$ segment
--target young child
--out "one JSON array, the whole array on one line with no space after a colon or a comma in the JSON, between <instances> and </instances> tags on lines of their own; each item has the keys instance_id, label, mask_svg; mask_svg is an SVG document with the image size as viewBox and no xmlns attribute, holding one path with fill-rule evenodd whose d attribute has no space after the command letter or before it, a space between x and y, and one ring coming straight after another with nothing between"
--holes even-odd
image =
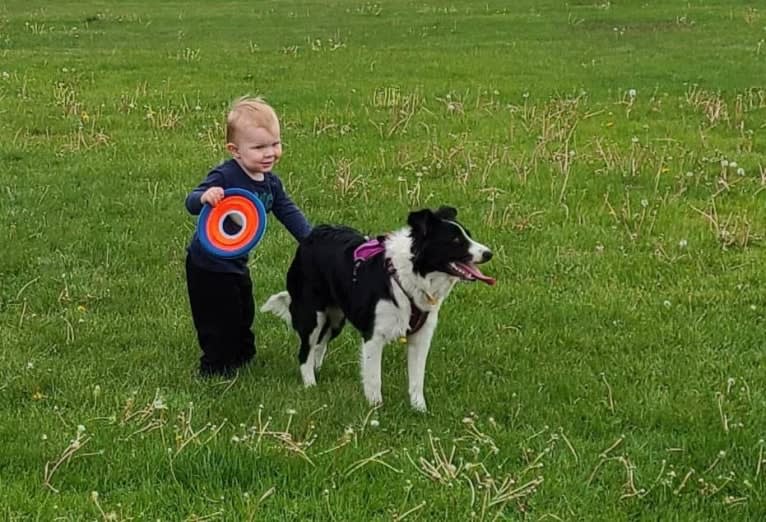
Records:
<instances>
[{"instance_id":1,"label":"young child","mask_svg":"<svg viewBox=\"0 0 766 522\"><path fill-rule=\"evenodd\" d=\"M200 376L220 375L231 376L236 369L250 361L255 356L255 339L251 328L254 317L254 302L247 254L237 258L225 259L210 255L203 249L196 230L188 248L186 263L187 284L193 320L203 354L200 361ZM243 97L235 101L227 117L226 147L233 158L212 169L202 183L186 197L186 207L191 214L198 215L205 203L214 206L224 197L224 189L239 188L255 193L263 203L267 211L271 211L298 241L307 236L311 228L304 215L286 193L278 176L270 171L282 155L279 121L274 110L260 98Z\"/></svg>"}]
</instances>

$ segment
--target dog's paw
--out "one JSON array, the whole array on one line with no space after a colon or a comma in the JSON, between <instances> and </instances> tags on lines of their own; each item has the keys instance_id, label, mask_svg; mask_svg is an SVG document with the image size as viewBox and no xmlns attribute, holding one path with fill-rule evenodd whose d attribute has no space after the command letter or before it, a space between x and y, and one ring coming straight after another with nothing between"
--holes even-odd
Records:
<instances>
[{"instance_id":1,"label":"dog's paw","mask_svg":"<svg viewBox=\"0 0 766 522\"><path fill-rule=\"evenodd\" d=\"M313 367L308 364L304 364L300 366L303 383L305 388L309 388L316 385L316 380Z\"/></svg>"},{"instance_id":2,"label":"dog's paw","mask_svg":"<svg viewBox=\"0 0 766 522\"><path fill-rule=\"evenodd\" d=\"M427 406L424 397L420 396L411 396L411 407L416 411L423 413L427 412Z\"/></svg>"},{"instance_id":3,"label":"dog's paw","mask_svg":"<svg viewBox=\"0 0 766 522\"><path fill-rule=\"evenodd\" d=\"M381 390L365 390L365 396L368 402L372 406L376 406L382 404L383 400Z\"/></svg>"}]
</instances>

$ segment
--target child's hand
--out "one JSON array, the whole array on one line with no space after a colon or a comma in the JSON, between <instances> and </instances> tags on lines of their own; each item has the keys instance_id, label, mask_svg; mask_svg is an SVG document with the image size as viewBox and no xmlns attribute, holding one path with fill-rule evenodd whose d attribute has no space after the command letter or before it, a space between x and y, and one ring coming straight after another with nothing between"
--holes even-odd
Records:
<instances>
[{"instance_id":1,"label":"child's hand","mask_svg":"<svg viewBox=\"0 0 766 522\"><path fill-rule=\"evenodd\" d=\"M211 187L205 191L202 195L200 200L202 204L209 204L212 206L216 206L221 200L224 196L224 192L223 188L219 187Z\"/></svg>"}]
</instances>

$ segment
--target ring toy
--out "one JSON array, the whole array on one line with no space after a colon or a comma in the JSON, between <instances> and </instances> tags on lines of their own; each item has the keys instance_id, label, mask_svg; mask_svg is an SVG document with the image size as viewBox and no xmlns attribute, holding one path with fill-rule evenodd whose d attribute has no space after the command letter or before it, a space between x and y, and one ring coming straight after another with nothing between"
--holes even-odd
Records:
<instances>
[{"instance_id":1,"label":"ring toy","mask_svg":"<svg viewBox=\"0 0 766 522\"><path fill-rule=\"evenodd\" d=\"M206 251L215 256L223 258L230 258L239 257L247 253L259 243L265 231L266 225L266 211L262 202L250 191L235 188L224 190L224 197L216 206L204 205L199 215L197 227L201 244ZM240 226L236 231L227 230L229 222Z\"/></svg>"}]
</instances>

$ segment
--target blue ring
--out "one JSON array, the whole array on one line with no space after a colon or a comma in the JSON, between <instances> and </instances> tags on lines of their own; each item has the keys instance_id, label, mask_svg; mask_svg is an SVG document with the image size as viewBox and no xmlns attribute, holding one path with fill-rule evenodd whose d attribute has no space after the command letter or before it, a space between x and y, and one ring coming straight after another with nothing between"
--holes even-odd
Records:
<instances>
[{"instance_id":1,"label":"blue ring","mask_svg":"<svg viewBox=\"0 0 766 522\"><path fill-rule=\"evenodd\" d=\"M208 253L217 257L228 259L242 256L254 248L260 241L265 233L267 217L265 207L259 198L253 193L243 189L233 188L224 190L224 197L236 195L244 197L254 204L259 218L258 228L252 240L245 245L235 250L224 250L217 247L211 243L206 232L206 227L212 207L207 204L204 205L199 215L197 223L197 230L199 239L202 246Z\"/></svg>"}]
</instances>

